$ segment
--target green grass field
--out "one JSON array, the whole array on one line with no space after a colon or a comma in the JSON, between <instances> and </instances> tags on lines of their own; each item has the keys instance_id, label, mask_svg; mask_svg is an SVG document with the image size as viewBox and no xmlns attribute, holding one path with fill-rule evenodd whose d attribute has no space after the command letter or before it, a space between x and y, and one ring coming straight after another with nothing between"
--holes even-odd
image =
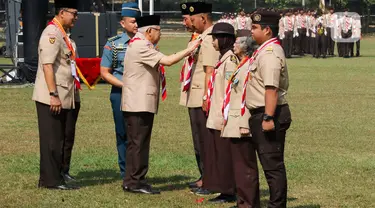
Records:
<instances>
[{"instance_id":1,"label":"green grass field","mask_svg":"<svg viewBox=\"0 0 375 208\"><path fill-rule=\"evenodd\" d=\"M197 204L198 197L191 194L184 183L196 179L197 175L187 110L178 105L179 93L178 77L181 64L167 69L168 99L160 105L160 110L156 118L152 137L150 165L148 176L149 182L164 192L158 196L147 196L124 193L121 188L121 182L118 171L114 129L109 99L110 86L102 84L92 91L85 89L81 92L82 103L73 155L71 173L80 180L76 183L83 187L77 191L53 191L37 188L39 169L39 145L35 105L31 100L32 88L12 89L0 89L0 207L182 207L228 207L233 204L219 205L211 205L205 202ZM288 60L290 87L288 98L292 112L293 122L287 136L286 153L286 162L288 178L288 207L308 208L325 207L333 208L338 207L361 207L366 208L375 207L375 144L374 140L375 96L375 38L362 40L362 57L347 59L340 58L314 59L310 57L298 58ZM170 54L186 46L187 38L165 38L160 45L161 51ZM262 205L266 206L268 195L268 189L261 171L261 183Z\"/></svg>"}]
</instances>

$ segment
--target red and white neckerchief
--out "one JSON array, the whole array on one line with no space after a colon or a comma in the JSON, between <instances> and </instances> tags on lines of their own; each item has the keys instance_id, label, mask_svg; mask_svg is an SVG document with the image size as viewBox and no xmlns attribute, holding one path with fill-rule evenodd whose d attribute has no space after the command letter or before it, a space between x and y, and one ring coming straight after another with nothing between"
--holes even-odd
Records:
<instances>
[{"instance_id":1,"label":"red and white neckerchief","mask_svg":"<svg viewBox=\"0 0 375 208\"><path fill-rule=\"evenodd\" d=\"M194 57L195 55L199 50L200 49L196 49L196 53L193 54L188 57L184 64L180 73L180 82L184 82L183 90L181 91L186 92L190 89L190 88L192 73L192 69L195 61ZM198 34L194 33L192 36L191 41L192 41L196 40L199 36ZM186 81L184 77L185 72L186 67L188 71L186 79Z\"/></svg>"},{"instance_id":2,"label":"red and white neckerchief","mask_svg":"<svg viewBox=\"0 0 375 208\"><path fill-rule=\"evenodd\" d=\"M184 82L184 76L186 64L186 59L185 61L180 72L180 82ZM194 32L191 37L190 41L188 42L190 42L198 38L199 36L200 35Z\"/></svg>"},{"instance_id":3,"label":"red and white neckerchief","mask_svg":"<svg viewBox=\"0 0 375 208\"><path fill-rule=\"evenodd\" d=\"M136 37L135 37L131 39L128 44L129 45L138 40L142 40L140 38Z\"/></svg>"},{"instance_id":4,"label":"red and white neckerchief","mask_svg":"<svg viewBox=\"0 0 375 208\"><path fill-rule=\"evenodd\" d=\"M303 17L301 14L300 18L301 28L305 28L306 23L306 19L304 15Z\"/></svg>"},{"instance_id":5,"label":"red and white neckerchief","mask_svg":"<svg viewBox=\"0 0 375 208\"><path fill-rule=\"evenodd\" d=\"M292 21L291 17L288 17L288 31L292 31L293 30Z\"/></svg>"},{"instance_id":6,"label":"red and white neckerchief","mask_svg":"<svg viewBox=\"0 0 375 208\"><path fill-rule=\"evenodd\" d=\"M60 22L55 18L54 17L52 21L47 24L49 25L53 25L57 27L59 29L63 36L63 38L67 46L71 53L70 57L71 73L74 79L75 89L77 89L81 90L80 80L77 72L76 59L76 52L71 42L69 37L67 36L66 32Z\"/></svg>"},{"instance_id":7,"label":"red and white neckerchief","mask_svg":"<svg viewBox=\"0 0 375 208\"><path fill-rule=\"evenodd\" d=\"M213 92L214 88L215 78L217 73L217 69L220 67L223 62L221 61L219 61L214 68L214 70L212 74L208 83L207 100L207 115L208 115L210 107L211 107L211 99Z\"/></svg>"},{"instance_id":8,"label":"red and white neckerchief","mask_svg":"<svg viewBox=\"0 0 375 208\"><path fill-rule=\"evenodd\" d=\"M346 21L345 30L346 28L345 32L349 31L350 27L350 18L348 17L346 17Z\"/></svg>"},{"instance_id":9,"label":"red and white neckerchief","mask_svg":"<svg viewBox=\"0 0 375 208\"><path fill-rule=\"evenodd\" d=\"M240 19L241 26L242 28L240 29L245 29L246 27L246 17L241 16Z\"/></svg>"},{"instance_id":10,"label":"red and white neckerchief","mask_svg":"<svg viewBox=\"0 0 375 208\"><path fill-rule=\"evenodd\" d=\"M248 82L251 77L250 73L251 67L255 59L256 55L266 47L272 44L275 44L280 45L280 41L276 38L272 38L261 45L253 54L249 61L250 62L248 70L246 74L246 77L244 81L242 97L241 110L241 116L243 116L245 112L246 100L246 90Z\"/></svg>"},{"instance_id":11,"label":"red and white neckerchief","mask_svg":"<svg viewBox=\"0 0 375 208\"><path fill-rule=\"evenodd\" d=\"M162 101L164 101L167 97L166 82L165 69L163 65L160 65L159 68L160 73L161 77L162 87Z\"/></svg>"},{"instance_id":12,"label":"red and white neckerchief","mask_svg":"<svg viewBox=\"0 0 375 208\"><path fill-rule=\"evenodd\" d=\"M226 126L228 120L228 116L230 107L230 103L231 91L233 87L233 83L235 78L239 72L241 68L249 59L249 58L247 55L240 63L237 67L236 70L231 76L228 83L226 90L224 99L222 108L222 112L224 119L224 126Z\"/></svg>"},{"instance_id":13,"label":"red and white neckerchief","mask_svg":"<svg viewBox=\"0 0 375 208\"><path fill-rule=\"evenodd\" d=\"M159 64L159 70L161 79L162 89L162 101L163 101L167 98L166 81L166 76L165 67L163 65ZM132 38L129 42L129 46L134 42L138 40L142 40L140 38L136 37Z\"/></svg>"}]
</instances>

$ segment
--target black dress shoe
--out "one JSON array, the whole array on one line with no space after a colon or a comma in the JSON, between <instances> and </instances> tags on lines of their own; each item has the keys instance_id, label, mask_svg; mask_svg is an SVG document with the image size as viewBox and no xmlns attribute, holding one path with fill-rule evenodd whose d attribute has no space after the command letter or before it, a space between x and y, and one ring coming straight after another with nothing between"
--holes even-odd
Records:
<instances>
[{"instance_id":1,"label":"black dress shoe","mask_svg":"<svg viewBox=\"0 0 375 208\"><path fill-rule=\"evenodd\" d=\"M220 194L218 197L208 200L211 203L231 203L236 201L236 197L233 195Z\"/></svg>"},{"instance_id":2,"label":"black dress shoe","mask_svg":"<svg viewBox=\"0 0 375 208\"><path fill-rule=\"evenodd\" d=\"M191 194L192 193L199 196L205 196L215 194L215 193L201 187L194 189L191 190Z\"/></svg>"},{"instance_id":3,"label":"black dress shoe","mask_svg":"<svg viewBox=\"0 0 375 208\"><path fill-rule=\"evenodd\" d=\"M153 190L151 187L147 187L135 188L130 188L125 186L124 188L123 186L123 190L129 192L133 193L148 194L160 194L160 191Z\"/></svg>"},{"instance_id":4,"label":"black dress shoe","mask_svg":"<svg viewBox=\"0 0 375 208\"><path fill-rule=\"evenodd\" d=\"M59 185L57 186L50 186L44 187L48 189L63 190L76 190L80 188L76 186L66 185Z\"/></svg>"},{"instance_id":5,"label":"black dress shoe","mask_svg":"<svg viewBox=\"0 0 375 208\"><path fill-rule=\"evenodd\" d=\"M62 173L63 179L66 181L64 182L69 182L76 181L76 179L68 173Z\"/></svg>"}]
</instances>

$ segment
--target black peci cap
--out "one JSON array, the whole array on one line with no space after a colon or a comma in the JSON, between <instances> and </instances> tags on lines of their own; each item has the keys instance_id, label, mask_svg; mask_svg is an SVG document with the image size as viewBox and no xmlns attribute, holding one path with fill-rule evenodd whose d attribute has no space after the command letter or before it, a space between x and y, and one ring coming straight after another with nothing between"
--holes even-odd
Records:
<instances>
[{"instance_id":1,"label":"black peci cap","mask_svg":"<svg viewBox=\"0 0 375 208\"><path fill-rule=\"evenodd\" d=\"M160 16L158 15L150 15L148 16L144 16L136 18L136 20L138 27L139 28L147 26L156 25L160 25Z\"/></svg>"},{"instance_id":2,"label":"black peci cap","mask_svg":"<svg viewBox=\"0 0 375 208\"><path fill-rule=\"evenodd\" d=\"M78 1L76 0L55 0L55 9L65 8L78 9Z\"/></svg>"},{"instance_id":3,"label":"black peci cap","mask_svg":"<svg viewBox=\"0 0 375 208\"><path fill-rule=\"evenodd\" d=\"M182 3L180 4L180 8L182 15L189 15L189 9L192 3L193 2L185 2L187 3Z\"/></svg>"},{"instance_id":4,"label":"black peci cap","mask_svg":"<svg viewBox=\"0 0 375 208\"><path fill-rule=\"evenodd\" d=\"M281 18L279 13L270 11L260 11L262 12L258 12L254 13L251 17L253 25L254 24L266 25L271 26L277 26L279 23L280 18Z\"/></svg>"},{"instance_id":5,"label":"black peci cap","mask_svg":"<svg viewBox=\"0 0 375 208\"><path fill-rule=\"evenodd\" d=\"M190 15L194 15L204 13L211 13L212 11L212 4L207 3L203 2L191 2L191 4L189 8L189 13Z\"/></svg>"}]
</instances>

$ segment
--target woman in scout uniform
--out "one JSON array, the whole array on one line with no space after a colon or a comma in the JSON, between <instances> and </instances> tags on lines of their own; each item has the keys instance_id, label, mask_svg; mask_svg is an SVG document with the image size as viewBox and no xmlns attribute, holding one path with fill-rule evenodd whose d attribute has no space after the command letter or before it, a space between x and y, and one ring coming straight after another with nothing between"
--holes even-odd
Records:
<instances>
[{"instance_id":1,"label":"woman in scout uniform","mask_svg":"<svg viewBox=\"0 0 375 208\"><path fill-rule=\"evenodd\" d=\"M257 161L254 147L250 141L251 137L248 121L251 115L248 110L242 118L241 115L241 101L244 81L251 62L249 60L254 50L256 44L251 37L251 31L242 31L237 33L237 38L234 47L234 53L240 60L240 61L230 78L226 88L224 100L222 108L224 119L224 127L222 131L222 139L226 139L230 141L230 149L233 166L232 168L235 180L237 196L237 207L259 207L259 189L258 174Z\"/></svg>"},{"instance_id":2,"label":"woman in scout uniform","mask_svg":"<svg viewBox=\"0 0 375 208\"><path fill-rule=\"evenodd\" d=\"M115 126L116 138L116 143L118 155L118 162L122 179L125 175L125 169L127 138L126 139L125 125L122 111L121 110L121 105L122 85L123 87L122 78L123 72L124 70L123 63L128 44L131 38L133 38L137 30L136 17L140 17L140 11L137 3L131 2L122 4L122 12L121 14L122 18L120 23L124 31L123 33L110 38L104 47L101 63L101 75L103 79L112 85L110 96L110 98Z\"/></svg>"},{"instance_id":3,"label":"woman in scout uniform","mask_svg":"<svg viewBox=\"0 0 375 208\"><path fill-rule=\"evenodd\" d=\"M235 36L234 27L227 23L217 23L209 35L213 35L213 47L220 52L220 57L219 61L216 65L208 86L207 98L208 104L208 117L206 126L209 130L209 134L205 141L208 147L205 153L205 164L203 186L207 189L214 192L221 193L219 196L208 201L218 203L232 202L235 201L235 183L232 168L232 164L230 152L230 141L221 138L221 131L223 128L223 121L222 106L224 99L225 89L228 83L229 78L234 72L238 64L238 60L236 56L233 52L233 45L235 41Z\"/></svg>"}]
</instances>

